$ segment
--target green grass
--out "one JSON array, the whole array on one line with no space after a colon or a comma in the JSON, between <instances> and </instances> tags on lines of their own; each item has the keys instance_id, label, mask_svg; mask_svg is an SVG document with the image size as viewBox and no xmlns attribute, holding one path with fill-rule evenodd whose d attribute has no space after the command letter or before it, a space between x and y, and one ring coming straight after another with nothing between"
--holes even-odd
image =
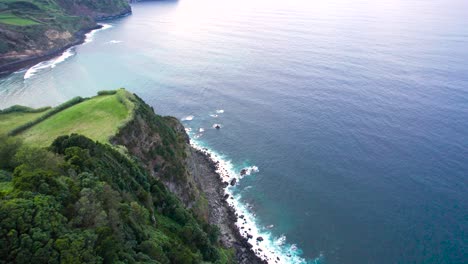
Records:
<instances>
[{"instance_id":1,"label":"green grass","mask_svg":"<svg viewBox=\"0 0 468 264\"><path fill-rule=\"evenodd\" d=\"M109 138L117 133L118 129L123 125L131 118L134 106L130 100L131 94L122 89L113 95L104 95L94 97L57 113L51 116L21 133L17 136L24 139L25 143L38 146L49 146L56 137L63 135L68 135L72 133L78 133L86 136L90 138L104 143L108 142ZM20 125L34 118L26 119L20 115L25 121L20 122L9 119L2 121L0 115L0 122ZM11 125L7 131L17 127ZM35 115L37 119L42 113Z\"/></svg>"},{"instance_id":2,"label":"green grass","mask_svg":"<svg viewBox=\"0 0 468 264\"><path fill-rule=\"evenodd\" d=\"M13 113L1 114L0 115L0 134L6 134L11 130L14 128L24 124L37 118L43 114L44 112L33 113L15 112L11 112Z\"/></svg>"},{"instance_id":3,"label":"green grass","mask_svg":"<svg viewBox=\"0 0 468 264\"><path fill-rule=\"evenodd\" d=\"M19 17L13 14L9 13L0 13L0 23L17 26L26 26L35 25L40 24L30 19Z\"/></svg>"}]
</instances>

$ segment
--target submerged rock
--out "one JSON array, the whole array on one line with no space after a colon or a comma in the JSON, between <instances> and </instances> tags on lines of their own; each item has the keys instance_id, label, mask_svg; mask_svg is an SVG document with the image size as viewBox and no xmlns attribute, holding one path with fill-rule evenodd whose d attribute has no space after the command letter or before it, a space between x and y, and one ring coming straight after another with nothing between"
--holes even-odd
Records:
<instances>
[{"instance_id":1,"label":"submerged rock","mask_svg":"<svg viewBox=\"0 0 468 264\"><path fill-rule=\"evenodd\" d=\"M262 242L264 240L263 237L260 236L259 238L258 236L256 240L259 242Z\"/></svg>"}]
</instances>

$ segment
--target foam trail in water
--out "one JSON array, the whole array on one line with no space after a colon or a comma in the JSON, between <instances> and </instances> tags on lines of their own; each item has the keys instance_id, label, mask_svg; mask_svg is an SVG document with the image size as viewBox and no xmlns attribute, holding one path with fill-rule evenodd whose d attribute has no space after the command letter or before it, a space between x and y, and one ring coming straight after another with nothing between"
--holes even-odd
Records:
<instances>
[{"instance_id":1,"label":"foam trail in water","mask_svg":"<svg viewBox=\"0 0 468 264\"><path fill-rule=\"evenodd\" d=\"M101 28L94 30L86 34L85 35L85 39L84 44L87 44L93 41L94 40L94 36L97 32L108 29L112 27L112 25L108 24L98 24L102 26Z\"/></svg>"},{"instance_id":2,"label":"foam trail in water","mask_svg":"<svg viewBox=\"0 0 468 264\"><path fill-rule=\"evenodd\" d=\"M302 252L295 244L288 244L286 236L275 237L270 231L274 226L270 225L266 227L262 227L258 225L254 215L251 211L249 205L243 203L240 194L236 194L234 191L236 187L228 184L224 192L231 197L228 201L229 205L233 207L238 215L240 216L236 224L240 231L242 236L248 239L249 243L253 245L254 252L261 258L271 263L285 264L323 263L323 256L311 261L308 261L301 257ZM233 164L228 160L214 151L204 147L203 143L196 140L196 135L189 133L192 138L191 145L204 153L210 154L211 159L218 164L217 171L223 181L228 183L233 179L241 180L241 173L235 170ZM259 171L258 167L254 166L250 166L242 170L246 170L244 176L253 174Z\"/></svg>"},{"instance_id":3,"label":"foam trail in water","mask_svg":"<svg viewBox=\"0 0 468 264\"><path fill-rule=\"evenodd\" d=\"M73 47L68 49L62 54L62 55L56 58L46 61L37 64L28 69L25 74L24 77L25 80L30 78L35 75L38 71L48 68L55 68L57 64L63 62L70 57L74 55L75 55L74 49Z\"/></svg>"},{"instance_id":4,"label":"foam trail in water","mask_svg":"<svg viewBox=\"0 0 468 264\"><path fill-rule=\"evenodd\" d=\"M74 47L72 47L63 52L59 57L46 61L37 64L28 69L25 74L24 77L25 80L30 78L35 75L38 71L49 68L55 68L57 64L58 64L64 61L75 54ZM86 34L85 35L85 40L84 44L91 42L93 39L94 34L99 31L107 29L112 27L111 25L107 24L99 24L103 27L102 28L94 30Z\"/></svg>"},{"instance_id":5,"label":"foam trail in water","mask_svg":"<svg viewBox=\"0 0 468 264\"><path fill-rule=\"evenodd\" d=\"M124 41L116 40L112 40L107 43L112 44L116 44L121 43Z\"/></svg>"},{"instance_id":6,"label":"foam trail in water","mask_svg":"<svg viewBox=\"0 0 468 264\"><path fill-rule=\"evenodd\" d=\"M188 115L190 116L187 116L181 119L183 121L189 121L193 120L194 116L192 115Z\"/></svg>"}]
</instances>

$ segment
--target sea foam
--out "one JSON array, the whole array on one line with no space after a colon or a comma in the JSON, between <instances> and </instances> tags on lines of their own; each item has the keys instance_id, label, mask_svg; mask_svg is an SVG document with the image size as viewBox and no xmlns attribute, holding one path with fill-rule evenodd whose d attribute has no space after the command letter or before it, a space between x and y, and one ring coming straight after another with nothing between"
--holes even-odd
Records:
<instances>
[{"instance_id":1,"label":"sea foam","mask_svg":"<svg viewBox=\"0 0 468 264\"><path fill-rule=\"evenodd\" d=\"M38 72L45 69L50 68L54 68L60 63L75 55L74 47L71 47L64 52L58 57L54 58L50 60L44 61L37 64L28 69L24 75L24 80L26 80L32 77ZM108 24L100 24L102 27L99 29L93 30L85 35L85 40L83 44L86 44L92 42L95 34L99 31L107 29L112 27L112 25Z\"/></svg>"},{"instance_id":2,"label":"sea foam","mask_svg":"<svg viewBox=\"0 0 468 264\"><path fill-rule=\"evenodd\" d=\"M229 185L224 190L231 198L227 200L228 204L234 209L237 215L242 216L238 218L236 225L240 231L241 235L248 239L256 255L270 263L286 264L287 263L301 264L310 263L320 263L322 256L310 262L301 257L302 251L294 244L288 244L285 234L276 238L271 232L273 225L263 227L258 224L255 218L255 214L251 211L252 207L247 204L243 203L241 195L235 192L236 186ZM218 166L216 171L220 176L222 181L228 183L234 178L238 181L242 179L240 171L236 171L234 166L230 160L210 149L206 148L202 142L197 140L196 134L190 133L191 139L191 145L196 149L206 154L210 154L209 156ZM250 166L245 168L246 172L244 176L252 175L257 172L259 172L259 168L255 166Z\"/></svg>"},{"instance_id":3,"label":"sea foam","mask_svg":"<svg viewBox=\"0 0 468 264\"><path fill-rule=\"evenodd\" d=\"M44 61L37 64L28 69L25 74L24 77L25 80L30 78L35 75L38 71L49 68L55 68L58 64L63 62L69 58L70 57L74 56L75 54L74 48L73 47L68 49L59 56L50 60Z\"/></svg>"},{"instance_id":4,"label":"sea foam","mask_svg":"<svg viewBox=\"0 0 468 264\"><path fill-rule=\"evenodd\" d=\"M94 36L97 32L108 29L112 27L112 25L108 24L98 24L102 26L101 28L94 30L86 34L85 35L85 39L84 44L87 44L93 41L94 40Z\"/></svg>"},{"instance_id":5,"label":"sea foam","mask_svg":"<svg viewBox=\"0 0 468 264\"><path fill-rule=\"evenodd\" d=\"M183 121L190 121L194 119L194 116L192 115L188 115L190 116L187 116L181 119Z\"/></svg>"}]
</instances>

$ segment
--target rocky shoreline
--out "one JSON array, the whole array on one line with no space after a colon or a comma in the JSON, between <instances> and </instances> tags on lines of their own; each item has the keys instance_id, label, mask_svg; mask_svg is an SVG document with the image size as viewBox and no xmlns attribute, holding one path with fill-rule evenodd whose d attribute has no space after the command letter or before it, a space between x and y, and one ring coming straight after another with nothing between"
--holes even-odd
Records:
<instances>
[{"instance_id":1,"label":"rocky shoreline","mask_svg":"<svg viewBox=\"0 0 468 264\"><path fill-rule=\"evenodd\" d=\"M62 47L55 49L49 51L44 54L23 59L0 65L0 77L3 77L12 73L19 70L53 58L58 56L70 48L84 43L86 39L86 34L94 30L102 28L101 24L96 26L80 30L74 33L74 40L68 44ZM130 15L133 12L130 10L117 15L111 16L105 16L96 18L96 22L115 19L123 17Z\"/></svg>"},{"instance_id":2,"label":"rocky shoreline","mask_svg":"<svg viewBox=\"0 0 468 264\"><path fill-rule=\"evenodd\" d=\"M242 236L239 229L236 225L238 218L234 209L229 205L227 201L230 197L226 195L224 190L228 183L222 181L221 176L216 172L218 168L218 164L211 159L209 155L200 150L190 147L191 159L188 165L194 176L195 181L204 194L208 201L209 211L209 222L218 226L221 232L220 238L225 247L233 247L236 251L236 256L238 263L245 264L268 263L257 256L253 250L251 245L246 238Z\"/></svg>"}]
</instances>

